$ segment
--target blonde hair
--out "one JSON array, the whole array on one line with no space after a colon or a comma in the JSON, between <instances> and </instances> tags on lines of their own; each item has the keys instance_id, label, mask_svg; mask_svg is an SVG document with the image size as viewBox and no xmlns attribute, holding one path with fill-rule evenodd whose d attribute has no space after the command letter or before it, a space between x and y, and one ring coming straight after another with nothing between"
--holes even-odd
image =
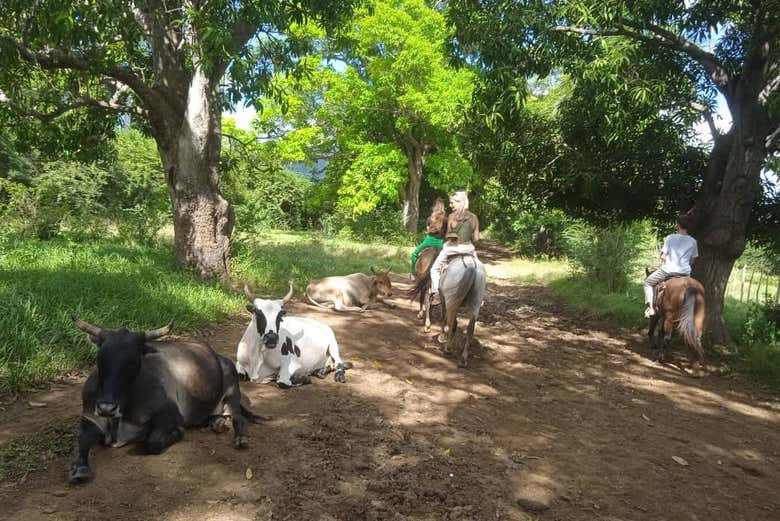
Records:
<instances>
[{"instance_id":1,"label":"blonde hair","mask_svg":"<svg viewBox=\"0 0 780 521\"><path fill-rule=\"evenodd\" d=\"M452 194L451 198L461 203L462 207L460 210L456 211L457 218L462 218L463 216L469 208L468 193L464 190L459 190Z\"/></svg>"}]
</instances>

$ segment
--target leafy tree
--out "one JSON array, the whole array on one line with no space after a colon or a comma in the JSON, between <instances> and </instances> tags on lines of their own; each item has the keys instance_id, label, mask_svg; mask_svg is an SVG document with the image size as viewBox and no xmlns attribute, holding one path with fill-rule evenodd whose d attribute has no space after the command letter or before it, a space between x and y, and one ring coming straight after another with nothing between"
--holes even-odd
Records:
<instances>
[{"instance_id":1,"label":"leafy tree","mask_svg":"<svg viewBox=\"0 0 780 521\"><path fill-rule=\"evenodd\" d=\"M532 74L546 76L553 68L573 68L600 55L605 45L612 48L612 63L630 64L647 75L612 78L615 85L623 85L641 101L642 93L666 88L669 105L657 107L678 115L700 110L712 130L714 142L692 213L692 231L699 241L701 255L693 273L706 286L707 315L705 328L714 341L721 342L727 338L722 314L725 286L734 263L744 249L752 211L761 193L761 170L769 155L780 147L780 7L777 0L723 0L706 2L595 0L521 2L456 0L448 3L462 52L478 54L490 82L503 91L496 112L502 113L519 90L517 76ZM724 97L734 121L731 129L723 134L716 129L712 115L716 92ZM705 43L718 39L711 51ZM622 118L622 111L608 116Z\"/></svg>"},{"instance_id":2,"label":"leafy tree","mask_svg":"<svg viewBox=\"0 0 780 521\"><path fill-rule=\"evenodd\" d=\"M466 185L472 177L471 167L461 155L457 136L472 92L474 73L468 68L454 68L449 62L447 44L452 35L441 12L427 6L423 0L377 0L357 11L342 38L329 42L323 48L322 65L316 78L299 84L297 98L289 101L290 111L284 122L294 128L312 127L310 154L328 158L329 187L337 191L340 209L361 215L385 204L396 204L400 196L403 206L402 223L408 231L416 231L418 227L420 190L424 179L436 189L447 190ZM337 59L344 67L331 68L332 59Z\"/></svg>"},{"instance_id":3,"label":"leafy tree","mask_svg":"<svg viewBox=\"0 0 780 521\"><path fill-rule=\"evenodd\" d=\"M118 113L128 113L145 120L159 150L173 207L175 260L180 266L191 266L202 276L225 276L229 269L229 243L234 221L233 212L219 191L220 114L224 106L255 95L266 87L273 72L293 67L299 55L308 50L301 42L284 34L291 26L312 20L329 28L351 11L351 3L310 0L295 2L263 1L143 0L132 2L110 0L61 2L56 0L8 0L0 13L0 90L9 105L20 113L52 118L74 109L98 108ZM46 77L50 89L31 89L29 78Z\"/></svg>"}]
</instances>

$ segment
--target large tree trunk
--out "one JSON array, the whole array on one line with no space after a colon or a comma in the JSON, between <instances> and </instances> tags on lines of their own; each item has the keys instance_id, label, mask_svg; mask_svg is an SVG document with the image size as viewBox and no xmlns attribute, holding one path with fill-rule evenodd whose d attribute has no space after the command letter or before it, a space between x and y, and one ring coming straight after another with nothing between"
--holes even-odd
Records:
<instances>
[{"instance_id":1,"label":"large tree trunk","mask_svg":"<svg viewBox=\"0 0 780 521\"><path fill-rule=\"evenodd\" d=\"M187 102L180 125L172 127L168 124L165 139L157 139L166 173L173 208L174 228L174 255L176 266L194 269L200 276L224 278L229 274L229 241L233 230L234 216L231 208L219 191L219 174L221 117L218 105L218 85L216 81L211 81L200 71L196 69L190 82L187 94Z\"/></svg>"},{"instance_id":2,"label":"large tree trunk","mask_svg":"<svg viewBox=\"0 0 780 521\"><path fill-rule=\"evenodd\" d=\"M408 180L403 192L403 225L408 232L416 233L418 229L419 217L419 196L425 164L426 154L426 147L420 145L409 138L405 144L404 148L408 159Z\"/></svg>"},{"instance_id":3,"label":"large tree trunk","mask_svg":"<svg viewBox=\"0 0 780 521\"><path fill-rule=\"evenodd\" d=\"M706 315L705 320L705 336L713 343L721 344L727 342L727 333L723 317L723 309L726 285L735 261L743 253L746 243L747 231L754 203L761 193L760 173L767 156L765 139L769 132L768 121L765 109L758 103L756 89L743 80L739 84L729 104L733 119L732 129L725 135L716 137L708 167L694 213L694 223L691 231L700 245L700 258L695 262L693 276L702 282L705 288Z\"/></svg>"}]
</instances>

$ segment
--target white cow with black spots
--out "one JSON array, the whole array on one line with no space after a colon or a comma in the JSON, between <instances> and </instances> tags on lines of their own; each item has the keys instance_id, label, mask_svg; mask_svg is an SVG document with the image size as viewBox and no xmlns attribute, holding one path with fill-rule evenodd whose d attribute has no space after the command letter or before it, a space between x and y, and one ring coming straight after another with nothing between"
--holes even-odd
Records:
<instances>
[{"instance_id":1,"label":"white cow with black spots","mask_svg":"<svg viewBox=\"0 0 780 521\"><path fill-rule=\"evenodd\" d=\"M351 364L342 362L334 332L329 326L311 318L286 316L284 305L292 298L292 282L288 294L281 300L262 299L253 295L245 285L244 292L251 303L246 306L252 315L252 319L238 345L236 366L239 374L244 375L251 381L265 383L275 380L283 388L310 383L311 374L321 378L335 370L334 380L341 383L345 383L345 370L351 368Z\"/></svg>"}]
</instances>

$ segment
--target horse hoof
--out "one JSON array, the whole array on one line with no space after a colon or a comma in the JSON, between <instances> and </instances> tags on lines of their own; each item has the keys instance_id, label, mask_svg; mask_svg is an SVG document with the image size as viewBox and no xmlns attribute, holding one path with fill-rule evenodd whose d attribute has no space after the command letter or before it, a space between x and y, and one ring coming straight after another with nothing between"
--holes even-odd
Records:
<instances>
[{"instance_id":1,"label":"horse hoof","mask_svg":"<svg viewBox=\"0 0 780 521\"><path fill-rule=\"evenodd\" d=\"M444 344L446 345L448 343L449 339L448 335L443 334L439 334L438 336L437 334L437 340L440 344Z\"/></svg>"},{"instance_id":2,"label":"horse hoof","mask_svg":"<svg viewBox=\"0 0 780 521\"><path fill-rule=\"evenodd\" d=\"M420 311L417 315L418 320L419 319L423 319L424 317L424 312Z\"/></svg>"},{"instance_id":3,"label":"horse hoof","mask_svg":"<svg viewBox=\"0 0 780 521\"><path fill-rule=\"evenodd\" d=\"M79 466L74 464L71 468L68 475L68 482L71 484L81 484L85 483L90 480L93 476L91 469L87 466Z\"/></svg>"},{"instance_id":4,"label":"horse hoof","mask_svg":"<svg viewBox=\"0 0 780 521\"><path fill-rule=\"evenodd\" d=\"M246 436L236 436L234 440L234 448L241 450L247 448L249 444L248 439Z\"/></svg>"},{"instance_id":5,"label":"horse hoof","mask_svg":"<svg viewBox=\"0 0 780 521\"><path fill-rule=\"evenodd\" d=\"M458 361L458 367L463 369L467 368L468 364L467 360L464 360L462 359Z\"/></svg>"}]
</instances>

